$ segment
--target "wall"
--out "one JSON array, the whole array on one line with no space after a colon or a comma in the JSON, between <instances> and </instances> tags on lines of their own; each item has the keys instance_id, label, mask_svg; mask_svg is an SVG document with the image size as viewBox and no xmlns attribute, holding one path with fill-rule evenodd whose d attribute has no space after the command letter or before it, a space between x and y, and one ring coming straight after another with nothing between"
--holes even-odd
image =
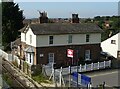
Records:
<instances>
[{"instance_id":1,"label":"wall","mask_svg":"<svg viewBox=\"0 0 120 89\"><path fill-rule=\"evenodd\" d=\"M118 33L118 49L120 52L120 33Z\"/></svg>"},{"instance_id":2,"label":"wall","mask_svg":"<svg viewBox=\"0 0 120 89\"><path fill-rule=\"evenodd\" d=\"M25 33L21 33L21 41L24 42L25 42Z\"/></svg>"},{"instance_id":3,"label":"wall","mask_svg":"<svg viewBox=\"0 0 120 89\"><path fill-rule=\"evenodd\" d=\"M37 60L37 64L47 64L48 62L48 54L50 53L54 53L54 57L55 63L59 66L64 65L62 66L67 66L69 64L70 58L67 57L67 49L73 49L74 51L74 56L73 60L74 58L74 63L76 63L77 58L77 54L76 50L80 51L79 52L78 57L81 59L79 60L84 60L85 56L85 50L90 50L91 54L91 60L94 61L98 61L100 58L100 44L87 44L85 45L75 45L71 46L73 45L69 46L61 46L57 47L59 46L56 46L52 47L54 46L48 47L42 47L36 48L36 54L37 52L36 56ZM44 56L40 57L40 55L41 54Z\"/></svg>"},{"instance_id":4,"label":"wall","mask_svg":"<svg viewBox=\"0 0 120 89\"><path fill-rule=\"evenodd\" d=\"M110 38L109 38L101 43L102 50L105 52L107 52L116 58L117 58L117 54L118 46L118 34L115 35ZM116 40L116 44L111 44L111 40Z\"/></svg>"},{"instance_id":5,"label":"wall","mask_svg":"<svg viewBox=\"0 0 120 89\"><path fill-rule=\"evenodd\" d=\"M34 35L34 34L30 28L29 29L26 34L26 44L28 45L32 45L30 46L36 47L36 35ZM30 35L32 35L32 43L30 43Z\"/></svg>"},{"instance_id":6,"label":"wall","mask_svg":"<svg viewBox=\"0 0 120 89\"><path fill-rule=\"evenodd\" d=\"M73 39L73 42L69 44L68 41L68 34L64 35L53 35L54 37L54 44L53 45L49 45L49 36L51 35L40 35L36 36L36 47L41 47L52 46L56 46L69 45L73 45L88 44L94 44L102 42L101 41L101 34L99 33L92 33L94 34L90 34L90 42L87 42L86 44L86 34L74 34L72 35Z\"/></svg>"}]
</instances>

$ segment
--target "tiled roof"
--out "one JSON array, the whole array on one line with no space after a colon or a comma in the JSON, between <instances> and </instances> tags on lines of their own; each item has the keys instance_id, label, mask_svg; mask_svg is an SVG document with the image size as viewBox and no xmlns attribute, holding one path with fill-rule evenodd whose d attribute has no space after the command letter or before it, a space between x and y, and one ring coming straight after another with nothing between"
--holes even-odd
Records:
<instances>
[{"instance_id":1,"label":"tiled roof","mask_svg":"<svg viewBox=\"0 0 120 89\"><path fill-rule=\"evenodd\" d=\"M39 35L54 34L70 34L85 33L100 33L104 31L100 28L100 27L95 24L89 23L83 23L85 24L81 23L46 23L42 24L30 24L29 26L32 30L35 35Z\"/></svg>"}]
</instances>

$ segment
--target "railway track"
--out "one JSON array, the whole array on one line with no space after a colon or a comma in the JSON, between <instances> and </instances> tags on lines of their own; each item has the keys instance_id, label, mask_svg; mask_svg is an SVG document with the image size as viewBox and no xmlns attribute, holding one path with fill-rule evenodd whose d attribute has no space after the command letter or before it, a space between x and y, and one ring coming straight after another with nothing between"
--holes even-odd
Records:
<instances>
[{"instance_id":1,"label":"railway track","mask_svg":"<svg viewBox=\"0 0 120 89\"><path fill-rule=\"evenodd\" d=\"M19 74L17 70L16 72L16 69L11 65L13 64L11 64L7 61L3 59L2 62L2 71L8 74L10 78L14 81L13 84L14 84L12 88L13 89L18 89L16 88L21 89L28 89L33 88L34 89L38 89L38 87L34 84L32 83L28 80L26 78L26 81L24 76L23 78L23 76L20 72Z\"/></svg>"}]
</instances>

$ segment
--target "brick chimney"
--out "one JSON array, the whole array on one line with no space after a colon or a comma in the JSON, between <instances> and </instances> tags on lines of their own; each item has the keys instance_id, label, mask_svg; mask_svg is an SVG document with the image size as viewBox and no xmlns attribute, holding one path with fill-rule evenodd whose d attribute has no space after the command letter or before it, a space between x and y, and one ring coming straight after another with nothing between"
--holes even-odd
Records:
<instances>
[{"instance_id":1,"label":"brick chimney","mask_svg":"<svg viewBox=\"0 0 120 89\"><path fill-rule=\"evenodd\" d=\"M43 11L45 12L41 12L39 11L40 16L39 19L40 23L48 23L48 21L47 12Z\"/></svg>"},{"instance_id":2,"label":"brick chimney","mask_svg":"<svg viewBox=\"0 0 120 89\"><path fill-rule=\"evenodd\" d=\"M72 14L72 23L79 23L79 19L78 14Z\"/></svg>"}]
</instances>

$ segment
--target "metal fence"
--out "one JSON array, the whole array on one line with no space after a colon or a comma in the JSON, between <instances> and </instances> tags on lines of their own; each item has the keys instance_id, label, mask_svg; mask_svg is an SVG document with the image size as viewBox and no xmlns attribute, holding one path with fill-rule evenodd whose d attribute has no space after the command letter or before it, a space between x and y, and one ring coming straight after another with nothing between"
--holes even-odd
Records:
<instances>
[{"instance_id":1,"label":"metal fence","mask_svg":"<svg viewBox=\"0 0 120 89\"><path fill-rule=\"evenodd\" d=\"M94 63L82 65L81 64L78 66L71 66L71 73L76 72L77 72L77 68L78 68L78 72L84 72L96 70L103 69L111 67L111 60L107 61L106 61ZM52 66L50 65L43 65L44 69L44 71L45 71L47 76L50 76L52 72ZM70 65L69 67L63 68L62 68L62 75L68 75L70 72ZM55 69L55 75L59 75L58 71L60 71L61 69Z\"/></svg>"},{"instance_id":2,"label":"metal fence","mask_svg":"<svg viewBox=\"0 0 120 89\"><path fill-rule=\"evenodd\" d=\"M70 75L70 66L65 68L62 68L62 67L59 69L55 69L54 70L53 65L43 65L44 73L46 76L50 76L50 79L53 78L53 83L54 81L57 85L58 86L62 86L62 83L64 86L68 85L67 81L68 83L68 78L66 79L65 77L69 75ZM106 61L94 63L82 65L81 64L78 66L72 66L71 69L71 73L76 72L77 72L77 68L78 68L78 72L85 72L90 71L103 69L111 67L111 60L107 61Z\"/></svg>"}]
</instances>

